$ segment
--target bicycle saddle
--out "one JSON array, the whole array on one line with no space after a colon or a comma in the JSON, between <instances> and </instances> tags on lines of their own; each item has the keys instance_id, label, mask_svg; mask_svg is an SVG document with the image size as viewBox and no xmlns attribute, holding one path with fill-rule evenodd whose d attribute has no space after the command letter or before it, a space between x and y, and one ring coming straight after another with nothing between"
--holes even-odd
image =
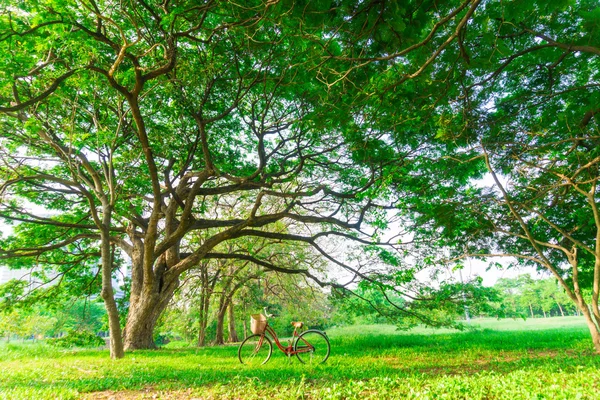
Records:
<instances>
[{"instance_id":1,"label":"bicycle saddle","mask_svg":"<svg viewBox=\"0 0 600 400\"><path fill-rule=\"evenodd\" d=\"M291 322L291 325L295 327L296 328L302 328L303 324L302 322L298 322L294 321L296 322Z\"/></svg>"}]
</instances>

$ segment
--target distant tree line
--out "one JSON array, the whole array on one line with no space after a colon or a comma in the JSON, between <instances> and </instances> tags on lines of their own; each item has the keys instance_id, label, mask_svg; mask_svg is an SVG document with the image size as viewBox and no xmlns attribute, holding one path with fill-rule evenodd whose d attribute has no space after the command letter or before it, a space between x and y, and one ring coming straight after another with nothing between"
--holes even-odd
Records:
<instances>
[{"instance_id":1,"label":"distant tree line","mask_svg":"<svg viewBox=\"0 0 600 400\"><path fill-rule=\"evenodd\" d=\"M493 287L485 287L481 285L481 280L477 279L465 285L444 284L437 290L441 293L448 292L448 299L455 298L451 294L462 290L465 296L465 301L458 303L452 301L440 302L443 296L439 295L435 297L436 304L424 304L423 307L430 307L432 321L444 321L443 325L460 327L466 318L492 317L497 318L538 318L576 316L582 315L559 284L554 278L535 279L529 274L524 274L514 278L500 278ZM340 296L334 292L330 298L334 311L331 321L347 324L367 324L392 323L401 328L410 328L423 322L419 319L402 316L390 310L389 301L402 302L407 300L396 295L383 293L363 284L357 288L355 297ZM386 295L394 298L386 300ZM462 313L463 317L457 319Z\"/></svg>"},{"instance_id":2,"label":"distant tree line","mask_svg":"<svg viewBox=\"0 0 600 400\"><path fill-rule=\"evenodd\" d=\"M519 318L534 318L558 316L565 316L582 315L565 292L559 285L554 278L540 279L533 279L528 273L514 278L500 278L493 287L498 291L500 300L492 304L493 311L488 314L489 316Z\"/></svg>"}]
</instances>

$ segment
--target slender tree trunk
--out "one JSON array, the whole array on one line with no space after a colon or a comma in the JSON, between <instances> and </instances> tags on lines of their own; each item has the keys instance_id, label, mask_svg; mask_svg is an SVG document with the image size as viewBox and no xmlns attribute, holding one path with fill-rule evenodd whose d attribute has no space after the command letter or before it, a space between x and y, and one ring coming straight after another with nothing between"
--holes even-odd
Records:
<instances>
[{"instance_id":1,"label":"slender tree trunk","mask_svg":"<svg viewBox=\"0 0 600 400\"><path fill-rule=\"evenodd\" d=\"M198 337L197 343L197 347L204 347L206 344L206 323L205 325L204 320L203 318L200 322Z\"/></svg>"},{"instance_id":2,"label":"slender tree trunk","mask_svg":"<svg viewBox=\"0 0 600 400\"><path fill-rule=\"evenodd\" d=\"M600 330L598 326L595 322L592 314L587 307L582 307L581 311L584 316L590 332L596 353L600 355Z\"/></svg>"},{"instance_id":3,"label":"slender tree trunk","mask_svg":"<svg viewBox=\"0 0 600 400\"><path fill-rule=\"evenodd\" d=\"M230 342L234 343L239 341L239 340L236 329L235 322L235 318L234 305L233 301L230 301L228 309L228 313L229 335L229 342Z\"/></svg>"},{"instance_id":4,"label":"slender tree trunk","mask_svg":"<svg viewBox=\"0 0 600 400\"><path fill-rule=\"evenodd\" d=\"M217 317L217 322L215 338L214 343L216 345L223 345L224 343L224 320L225 312L218 312Z\"/></svg>"},{"instance_id":5,"label":"slender tree trunk","mask_svg":"<svg viewBox=\"0 0 600 400\"><path fill-rule=\"evenodd\" d=\"M120 317L114 296L114 291L112 285L112 271L113 267L114 251L111 251L110 236L111 212L110 207L106 206L103 209L103 215L101 235L101 270L102 282L101 297L103 298L108 317L109 327L109 341L110 357L114 359L124 358L124 352L123 339L121 334Z\"/></svg>"},{"instance_id":6,"label":"slender tree trunk","mask_svg":"<svg viewBox=\"0 0 600 400\"><path fill-rule=\"evenodd\" d=\"M204 347L206 344L206 338L207 316L205 307L206 297L204 291L204 286L202 289L201 301L199 313L199 328L197 346L200 347Z\"/></svg>"},{"instance_id":7,"label":"slender tree trunk","mask_svg":"<svg viewBox=\"0 0 600 400\"><path fill-rule=\"evenodd\" d=\"M199 318L199 328L198 341L197 346L202 347L206 346L206 330L208 323L211 289L209 286L207 271L202 271L201 274L202 285L201 292L201 300Z\"/></svg>"},{"instance_id":8,"label":"slender tree trunk","mask_svg":"<svg viewBox=\"0 0 600 400\"><path fill-rule=\"evenodd\" d=\"M229 303L231 300L232 293L230 293L230 288L233 278L232 268L230 267L227 274L222 283L222 291L220 296L219 303L217 311L217 322L215 338L214 343L216 345L223 345L225 341L224 338L224 320L225 316ZM225 268L221 265L221 269Z\"/></svg>"},{"instance_id":9,"label":"slender tree trunk","mask_svg":"<svg viewBox=\"0 0 600 400\"><path fill-rule=\"evenodd\" d=\"M531 312L531 318L534 318L534 313L532 307L531 303L530 305L529 303L530 314Z\"/></svg>"},{"instance_id":10,"label":"slender tree trunk","mask_svg":"<svg viewBox=\"0 0 600 400\"><path fill-rule=\"evenodd\" d=\"M545 311L545 310L542 309L542 311L545 319L546 317L547 319L547 315Z\"/></svg>"},{"instance_id":11,"label":"slender tree trunk","mask_svg":"<svg viewBox=\"0 0 600 400\"><path fill-rule=\"evenodd\" d=\"M558 301L556 301L557 305L558 306L562 317L564 317L565 316L564 311L562 307Z\"/></svg>"},{"instance_id":12,"label":"slender tree trunk","mask_svg":"<svg viewBox=\"0 0 600 400\"><path fill-rule=\"evenodd\" d=\"M220 270L216 269L214 277L210 277L209 263L204 262L200 265L201 289L202 296L199 323L198 347L203 347L207 345L206 334L206 330L208 325L210 304L214 288L220 276Z\"/></svg>"},{"instance_id":13,"label":"slender tree trunk","mask_svg":"<svg viewBox=\"0 0 600 400\"><path fill-rule=\"evenodd\" d=\"M573 290L563 282L560 282L566 290L566 292L575 303L578 314L583 314L589 329L596 354L600 354L600 333L598 321L594 321L594 317L581 293L578 277L579 274L577 258L577 249L575 248L572 255L569 260L573 269L572 281L573 283Z\"/></svg>"},{"instance_id":14,"label":"slender tree trunk","mask_svg":"<svg viewBox=\"0 0 600 400\"><path fill-rule=\"evenodd\" d=\"M217 313L217 322L215 338L214 343L216 345L222 345L225 343L224 338L224 320L227 309L227 305L226 296L222 295L221 299Z\"/></svg>"},{"instance_id":15,"label":"slender tree trunk","mask_svg":"<svg viewBox=\"0 0 600 400\"><path fill-rule=\"evenodd\" d=\"M231 281L227 284L221 297L217 317L217 332L215 340L215 344L219 345L224 344L224 331L223 327L224 323L224 317L226 312L230 305L233 301L233 296L242 285L250 279L246 279L239 282L231 289L229 293L226 293L226 289L230 287ZM237 339L237 332L235 336Z\"/></svg>"}]
</instances>

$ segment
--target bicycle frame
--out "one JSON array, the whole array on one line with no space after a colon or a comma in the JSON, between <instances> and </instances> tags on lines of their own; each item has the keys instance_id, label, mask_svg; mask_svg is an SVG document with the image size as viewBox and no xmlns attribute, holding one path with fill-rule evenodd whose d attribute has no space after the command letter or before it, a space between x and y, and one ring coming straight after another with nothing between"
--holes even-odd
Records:
<instances>
[{"instance_id":1,"label":"bicycle frame","mask_svg":"<svg viewBox=\"0 0 600 400\"><path fill-rule=\"evenodd\" d=\"M267 323L265 330L262 335L261 339L259 343L259 348L262 344L262 338L268 333L273 339L277 347L288 356L291 356L300 353L304 353L309 352L314 350L314 347L309 343L304 340L303 341L307 346L297 350L293 350L294 345L297 340L299 336L295 327L294 329L292 339L289 345L284 347L279 340L277 335L273 328Z\"/></svg>"}]
</instances>

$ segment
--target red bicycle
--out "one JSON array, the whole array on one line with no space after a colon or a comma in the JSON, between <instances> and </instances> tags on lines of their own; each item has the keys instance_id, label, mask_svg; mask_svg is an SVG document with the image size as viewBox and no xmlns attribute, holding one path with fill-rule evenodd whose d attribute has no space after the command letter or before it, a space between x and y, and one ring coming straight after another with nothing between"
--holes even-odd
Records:
<instances>
[{"instance_id":1,"label":"red bicycle","mask_svg":"<svg viewBox=\"0 0 600 400\"><path fill-rule=\"evenodd\" d=\"M272 341L266 334L268 333L273 339L277 347L289 357L295 354L300 362L310 364L317 364L325 362L328 358L330 353L330 345L329 340L325 332L314 329L310 329L298 334L298 330L303 327L303 322L291 322L294 327L292 341L286 346L282 345L276 333L268 323L265 315L259 314L255 314L251 316L251 329L254 334L246 338L240 345L238 349L238 359L242 364L253 365L262 365L269 361L272 354L273 348Z\"/></svg>"}]
</instances>

